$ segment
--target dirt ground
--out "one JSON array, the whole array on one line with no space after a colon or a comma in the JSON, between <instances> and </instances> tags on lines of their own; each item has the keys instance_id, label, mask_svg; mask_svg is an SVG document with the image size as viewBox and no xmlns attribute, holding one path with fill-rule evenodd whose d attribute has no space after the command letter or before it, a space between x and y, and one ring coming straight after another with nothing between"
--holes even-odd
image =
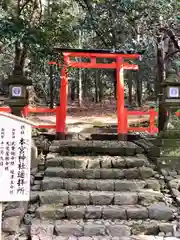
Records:
<instances>
[{"instance_id":1,"label":"dirt ground","mask_svg":"<svg viewBox=\"0 0 180 240\"><path fill-rule=\"evenodd\" d=\"M68 106L68 112L66 121L67 131L70 132L80 132L86 128L92 127L95 126L104 126L113 124L113 125L117 123L116 107L115 103L110 103L106 104L92 104L88 106L79 107L75 105ZM44 124L48 125L51 124L55 124L56 120L56 118L55 114L49 114L43 113L45 114L32 114L28 117L37 124L41 125ZM128 116L128 123L129 125L146 121L150 118L146 115L137 116L133 115L135 116ZM140 109L136 108L134 111L147 111L146 107Z\"/></svg>"}]
</instances>

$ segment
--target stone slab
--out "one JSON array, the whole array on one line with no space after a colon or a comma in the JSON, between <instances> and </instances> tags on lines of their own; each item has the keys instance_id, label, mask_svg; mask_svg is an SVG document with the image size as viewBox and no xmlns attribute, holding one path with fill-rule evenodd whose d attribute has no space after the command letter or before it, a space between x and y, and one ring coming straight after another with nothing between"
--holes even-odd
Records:
<instances>
[{"instance_id":1,"label":"stone slab","mask_svg":"<svg viewBox=\"0 0 180 240\"><path fill-rule=\"evenodd\" d=\"M147 179L155 176L156 172L151 168L147 167L133 168L124 169L112 168L104 168L86 169L67 168L67 169L60 167L48 167L45 171L45 176L51 177L70 178L99 179L124 179L122 178L129 179Z\"/></svg>"},{"instance_id":2,"label":"stone slab","mask_svg":"<svg viewBox=\"0 0 180 240\"><path fill-rule=\"evenodd\" d=\"M116 156L111 156L107 155L103 156L85 156L81 155L77 156L63 156L59 155L56 153L50 153L47 155L46 162L46 166L49 167L53 167L74 168L84 168L82 169L89 168L95 168L99 167L104 168L116 168L120 169L125 168L129 168L138 167L149 166L149 161L148 163L147 157L142 154L138 154L137 156L126 157Z\"/></svg>"},{"instance_id":3,"label":"stone slab","mask_svg":"<svg viewBox=\"0 0 180 240\"><path fill-rule=\"evenodd\" d=\"M80 220L85 219L87 220L92 219L97 219L101 220L106 219L111 220L115 219L128 220L145 220L150 219L155 220L158 218L161 220L165 220L167 221L172 218L172 214L171 212L171 216L169 212L161 210L161 212L158 216L157 213L153 215L149 210L149 209L140 205L109 205L98 205L98 201L97 204L89 205L74 205L64 206L56 204L49 204L41 206L37 208L35 213L37 218L41 220L47 220L70 219L68 220L76 219ZM104 200L104 204L105 203L109 200L108 198ZM159 216L161 217L156 217Z\"/></svg>"},{"instance_id":4,"label":"stone slab","mask_svg":"<svg viewBox=\"0 0 180 240\"><path fill-rule=\"evenodd\" d=\"M61 141L53 141L49 149L51 151L49 152L58 153L65 153L82 154L84 155L85 153L90 154L90 153L103 154L115 155L122 156L133 156L140 153L143 153L143 149L139 147L135 144L131 142L123 141L74 141L63 140L65 141L59 140Z\"/></svg>"},{"instance_id":5,"label":"stone slab","mask_svg":"<svg viewBox=\"0 0 180 240\"><path fill-rule=\"evenodd\" d=\"M121 183L125 185L121 188L121 192L115 191L106 191L102 190L100 191L96 191L70 190L69 191L65 190L48 190L39 193L39 198L41 204L61 203L65 205L89 205L87 204L102 205L114 204L125 205L130 204L130 205L139 203L145 206L148 206L154 203L162 202L163 209L165 210L163 203L164 197L162 193L152 190L142 189L145 185L136 185L136 183L127 183L123 182ZM150 209L153 215L153 210ZM119 189L120 187L122 185L119 185ZM155 207L154 210L155 212Z\"/></svg>"},{"instance_id":6,"label":"stone slab","mask_svg":"<svg viewBox=\"0 0 180 240\"><path fill-rule=\"evenodd\" d=\"M79 236L78 240L86 240L87 237L91 237L94 240L102 240L106 239L113 240L147 240L160 240L158 235L160 230L159 231L159 226L162 225L161 221L151 220L152 221L146 220L148 221L130 220L127 221L123 220L112 220L114 221L106 220L94 220L61 220L55 221L55 230L57 230L59 236ZM96 224L95 233L93 228ZM101 231L101 236L97 234ZM174 237L172 237L172 240L175 240ZM167 221L166 224L170 224ZM167 240L164 237L163 240ZM64 225L66 227L63 229ZM152 237L157 237L153 239ZM87 240L91 239L87 238ZM171 238L167 239L171 240ZM129 239L126 238L129 237Z\"/></svg>"},{"instance_id":7,"label":"stone slab","mask_svg":"<svg viewBox=\"0 0 180 240\"><path fill-rule=\"evenodd\" d=\"M52 177L44 177L43 182L42 180L41 186L43 191L48 190L57 190L64 189L69 191L74 190L84 190L89 191L93 190L104 191L119 191L120 188L121 190L122 191L133 191L138 189L142 189L146 188L147 189L151 189L156 191L160 190L160 184L158 180L152 179L148 179L140 183L139 187L136 185L134 181L130 180L119 180L122 178L120 178L120 174L119 172L119 177L120 179L86 179L70 178ZM34 195L37 197L38 199L38 195ZM116 184L116 189L115 186L115 182ZM138 180L135 181L138 182ZM135 190L134 188L135 185Z\"/></svg>"}]
</instances>

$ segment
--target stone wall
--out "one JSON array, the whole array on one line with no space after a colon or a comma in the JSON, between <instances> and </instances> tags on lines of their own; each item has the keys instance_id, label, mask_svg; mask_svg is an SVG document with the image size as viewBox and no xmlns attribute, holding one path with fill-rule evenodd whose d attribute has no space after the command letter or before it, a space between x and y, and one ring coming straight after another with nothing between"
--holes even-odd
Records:
<instances>
[{"instance_id":1,"label":"stone wall","mask_svg":"<svg viewBox=\"0 0 180 240\"><path fill-rule=\"evenodd\" d=\"M164 178L167 188L170 190L172 198L173 198L178 206L180 206L180 156L169 156L165 154L160 155L160 151L168 145L168 149L171 149L171 145L173 150L177 145L179 148L179 140L178 135L180 138L179 131L175 136L172 130L171 132L167 132L163 135L164 139L158 139L156 140L154 139L153 143L149 143L146 139L142 139L134 142L144 149L149 159L154 162L154 163L157 167L159 174ZM174 141L171 140L178 140L174 146Z\"/></svg>"}]
</instances>

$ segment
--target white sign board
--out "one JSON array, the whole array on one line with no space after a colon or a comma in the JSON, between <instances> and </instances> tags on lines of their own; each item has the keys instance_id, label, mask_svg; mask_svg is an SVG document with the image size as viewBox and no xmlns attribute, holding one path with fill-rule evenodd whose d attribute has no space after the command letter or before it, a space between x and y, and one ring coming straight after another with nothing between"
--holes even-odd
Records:
<instances>
[{"instance_id":1,"label":"white sign board","mask_svg":"<svg viewBox=\"0 0 180 240\"><path fill-rule=\"evenodd\" d=\"M179 97L179 88L177 87L170 87L169 90L169 97L174 98Z\"/></svg>"},{"instance_id":2,"label":"white sign board","mask_svg":"<svg viewBox=\"0 0 180 240\"><path fill-rule=\"evenodd\" d=\"M30 195L30 174L31 152L31 125L25 122L27 120L21 121L17 120L17 119L6 116L0 115L0 202L13 201L29 201Z\"/></svg>"},{"instance_id":3,"label":"white sign board","mask_svg":"<svg viewBox=\"0 0 180 240\"><path fill-rule=\"evenodd\" d=\"M12 87L12 96L15 97L20 97L22 94L22 87L19 87L15 86L17 87Z\"/></svg>"}]
</instances>

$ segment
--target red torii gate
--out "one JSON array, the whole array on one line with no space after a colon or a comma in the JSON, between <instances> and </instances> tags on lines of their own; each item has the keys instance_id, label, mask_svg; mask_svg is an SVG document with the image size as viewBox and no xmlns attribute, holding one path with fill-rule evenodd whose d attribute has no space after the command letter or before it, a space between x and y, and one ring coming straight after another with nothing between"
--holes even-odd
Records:
<instances>
[{"instance_id":1,"label":"red torii gate","mask_svg":"<svg viewBox=\"0 0 180 240\"><path fill-rule=\"evenodd\" d=\"M124 69L133 70L138 70L138 65L126 63L128 62L123 62L124 59L140 59L142 53L137 52L133 51L118 51L100 50L66 49L58 48L53 49L57 52L63 52L64 64L61 70L60 98L60 106L57 107L56 118L56 129L57 139L65 139L66 120L67 110L67 90L68 82L67 69L68 67L79 68L97 68L112 69L116 69L117 93L117 118L118 122L117 131L119 140L124 140L127 135L128 121L127 117L127 113L124 107L124 82L123 71ZM117 61L110 63L97 63L97 58L105 58L114 59ZM71 57L84 58L89 58L91 62L77 62L72 60ZM47 64L58 64L55 62L50 62Z\"/></svg>"}]
</instances>

